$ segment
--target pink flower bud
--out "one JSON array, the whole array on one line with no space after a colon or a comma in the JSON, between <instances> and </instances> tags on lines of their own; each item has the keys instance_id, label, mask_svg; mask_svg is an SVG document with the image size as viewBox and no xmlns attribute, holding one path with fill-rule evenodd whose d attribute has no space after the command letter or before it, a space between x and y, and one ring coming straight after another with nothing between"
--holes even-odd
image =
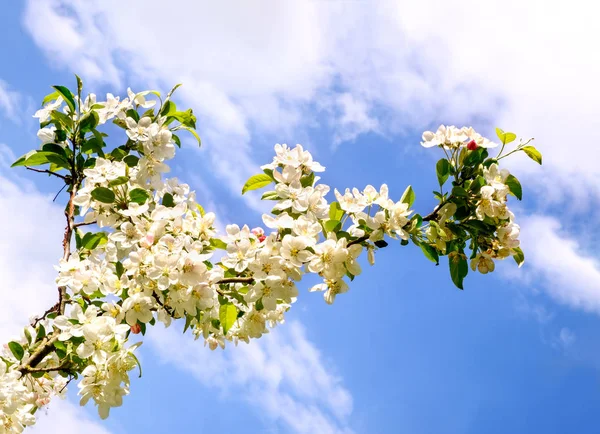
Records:
<instances>
[{"instance_id":1,"label":"pink flower bud","mask_svg":"<svg viewBox=\"0 0 600 434\"><path fill-rule=\"evenodd\" d=\"M134 334L139 334L141 331L141 327L139 323L137 323L132 326L131 327L131 332Z\"/></svg>"},{"instance_id":2,"label":"pink flower bud","mask_svg":"<svg viewBox=\"0 0 600 434\"><path fill-rule=\"evenodd\" d=\"M467 149L471 151L478 149L478 147L477 143L473 140L471 140L467 145Z\"/></svg>"},{"instance_id":3,"label":"pink flower bud","mask_svg":"<svg viewBox=\"0 0 600 434\"><path fill-rule=\"evenodd\" d=\"M252 233L258 238L259 242L263 242L266 238L263 228L257 227L251 230Z\"/></svg>"}]
</instances>

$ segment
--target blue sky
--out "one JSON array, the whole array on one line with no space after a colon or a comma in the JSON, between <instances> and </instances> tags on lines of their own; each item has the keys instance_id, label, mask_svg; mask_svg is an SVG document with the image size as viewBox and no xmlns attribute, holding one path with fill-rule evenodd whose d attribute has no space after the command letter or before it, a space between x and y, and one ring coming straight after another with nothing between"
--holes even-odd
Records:
<instances>
[{"instance_id":1,"label":"blue sky","mask_svg":"<svg viewBox=\"0 0 600 434\"><path fill-rule=\"evenodd\" d=\"M426 214L435 203L429 192L436 188L434 165L438 155L419 146L421 131L441 124L471 125L487 135L497 126L536 140L545 160L542 168L518 157L507 166L524 184L524 202L516 207L527 262L519 271L511 260L488 276L470 275L462 292L452 286L445 261L436 268L413 247L393 245L378 252L376 267L368 268L331 307L318 295L303 291L284 325L252 345L212 352L173 329L153 328L141 350L144 377L132 381L132 394L102 423L92 407L79 409L74 386L67 401L54 404L32 433L144 433L238 431L253 433L598 433L596 416L600 411L600 266L596 252L598 206L600 202L598 132L600 58L592 43L600 37L587 2L461 2L403 6L399 2L326 0L243 3L174 1L88 2L73 0L28 0L2 10L0 86L0 225L8 229L0 248L0 337L4 341L30 317L54 303L53 264L58 260L62 222L60 205L50 203L58 184L8 167L11 159L37 146L34 111L52 84L74 85L74 72L82 76L90 92L124 94L127 88L167 90L182 81L176 100L196 111L203 149L188 141L174 161L174 173L198 191L199 202L218 215L219 222L258 225L264 207L255 195L239 196L244 180L270 159L274 143L303 143L327 169L322 181L336 188L387 184L396 199L410 183L417 193L416 210Z\"/></svg>"}]
</instances>

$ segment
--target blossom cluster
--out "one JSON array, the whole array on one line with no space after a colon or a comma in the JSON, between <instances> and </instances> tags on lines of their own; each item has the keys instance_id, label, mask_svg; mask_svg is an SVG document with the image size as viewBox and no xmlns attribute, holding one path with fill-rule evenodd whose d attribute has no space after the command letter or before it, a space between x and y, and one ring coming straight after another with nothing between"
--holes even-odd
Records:
<instances>
[{"instance_id":1,"label":"blossom cluster","mask_svg":"<svg viewBox=\"0 0 600 434\"><path fill-rule=\"evenodd\" d=\"M428 131L424 132L422 136L423 141L422 146L429 148L437 146L441 146L447 149L465 147L469 147L470 150L474 150L478 147L489 148L493 148L499 145L493 142L479 134L471 127L466 127L458 128L454 126L450 126L440 125L436 132Z\"/></svg>"}]
</instances>

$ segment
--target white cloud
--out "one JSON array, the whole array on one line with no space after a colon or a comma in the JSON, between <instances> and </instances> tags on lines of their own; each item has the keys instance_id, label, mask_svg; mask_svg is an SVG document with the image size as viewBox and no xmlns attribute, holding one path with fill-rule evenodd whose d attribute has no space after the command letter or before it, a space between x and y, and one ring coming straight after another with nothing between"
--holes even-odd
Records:
<instances>
[{"instance_id":1,"label":"white cloud","mask_svg":"<svg viewBox=\"0 0 600 434\"><path fill-rule=\"evenodd\" d=\"M39 193L27 179L18 177L15 169L9 169L7 163L16 159L5 145L0 144L0 225L4 229L0 244L0 285L3 289L1 293L0 313L0 341L4 342L21 331L22 327L27 323L29 317L43 312L57 301L57 290L54 284L55 272L52 265L60 258L62 251L61 240L64 229L64 216L60 206L51 202L51 197Z\"/></svg>"},{"instance_id":2,"label":"white cloud","mask_svg":"<svg viewBox=\"0 0 600 434\"><path fill-rule=\"evenodd\" d=\"M276 133L301 135L302 127L319 121L335 127L333 143L351 140L364 131L401 132L411 128L422 129L438 118L454 123L496 124L525 136L536 136L545 155L547 171L542 172L532 164L512 164L547 194L546 199L563 200L557 184L569 189L583 209L587 198L600 196L597 183L599 148L594 145L596 113L600 112L599 90L600 55L594 44L600 37L600 29L595 24L595 4L586 0L572 2L500 0L484 2L469 0L458 2L267 1L237 4L233 9L227 2L172 1L167 5L159 0L122 2L112 0L91 4L80 0L29 0L24 22L38 45L56 61L70 68L83 68L83 75L118 85L124 72L147 83L162 86L181 81L187 83L182 93L202 116L201 128L217 172L235 193L257 166L252 157L250 127ZM325 119L310 109L315 106L324 111ZM375 108L382 116L374 118Z\"/></svg>"},{"instance_id":3,"label":"white cloud","mask_svg":"<svg viewBox=\"0 0 600 434\"><path fill-rule=\"evenodd\" d=\"M57 399L50 404L46 410L43 410L36 414L38 418L37 423L31 428L29 428L24 432L34 434L110 434L110 432L100 424L88 418L82 409L70 402L65 400Z\"/></svg>"},{"instance_id":4,"label":"white cloud","mask_svg":"<svg viewBox=\"0 0 600 434\"><path fill-rule=\"evenodd\" d=\"M526 254L526 264L522 269L530 274L528 281L541 281L546 291L558 302L589 312L600 313L600 263L593 257L583 254L579 244L562 230L560 222L554 218L536 215L526 218L521 221L522 246Z\"/></svg>"},{"instance_id":5,"label":"white cloud","mask_svg":"<svg viewBox=\"0 0 600 434\"><path fill-rule=\"evenodd\" d=\"M11 120L19 123L20 117L19 113L21 113L23 109L21 106L23 99L21 95L17 92L10 89L9 85L4 81L0 78L0 111L4 112L5 116Z\"/></svg>"},{"instance_id":6,"label":"white cloud","mask_svg":"<svg viewBox=\"0 0 600 434\"><path fill-rule=\"evenodd\" d=\"M576 336L574 332L572 332L569 328L565 327L563 327L560 331L558 338L558 342L563 348L567 348L571 346L575 341L576 340Z\"/></svg>"},{"instance_id":7,"label":"white cloud","mask_svg":"<svg viewBox=\"0 0 600 434\"><path fill-rule=\"evenodd\" d=\"M212 351L202 346L201 341L195 341L173 329L156 328L148 340L163 362L167 362L193 375L202 385L218 389L221 393L244 397L246 401L275 423L288 427L285 432L308 434L316 433L325 434L351 433L347 420L352 410L352 397L334 371L331 364L326 362L313 343L308 340L303 327L298 322L291 322L275 329L272 333L249 345L241 344L237 347L230 346L224 351Z\"/></svg>"}]
</instances>

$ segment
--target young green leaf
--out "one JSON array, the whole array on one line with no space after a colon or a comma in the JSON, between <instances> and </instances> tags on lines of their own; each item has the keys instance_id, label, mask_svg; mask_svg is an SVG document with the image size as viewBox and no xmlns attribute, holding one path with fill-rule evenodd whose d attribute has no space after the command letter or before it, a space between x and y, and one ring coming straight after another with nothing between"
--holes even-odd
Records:
<instances>
[{"instance_id":1,"label":"young green leaf","mask_svg":"<svg viewBox=\"0 0 600 434\"><path fill-rule=\"evenodd\" d=\"M261 200L278 200L280 199L276 191L269 191L267 192L266 192L261 196Z\"/></svg>"},{"instance_id":2,"label":"young green leaf","mask_svg":"<svg viewBox=\"0 0 600 434\"><path fill-rule=\"evenodd\" d=\"M496 128L496 132L498 137L499 138L503 145L505 145L512 142L516 140L516 136L514 133L510 132L505 132L501 129L500 128Z\"/></svg>"},{"instance_id":3,"label":"young green leaf","mask_svg":"<svg viewBox=\"0 0 600 434\"><path fill-rule=\"evenodd\" d=\"M505 182L506 184L509 188L509 190L517 199L522 200L522 188L520 183L516 177L512 175L509 175L506 180Z\"/></svg>"},{"instance_id":4,"label":"young green leaf","mask_svg":"<svg viewBox=\"0 0 600 434\"><path fill-rule=\"evenodd\" d=\"M521 248L517 247L512 249L514 253L513 258L517 264L519 268L522 266L525 260L524 254Z\"/></svg>"},{"instance_id":5,"label":"young green leaf","mask_svg":"<svg viewBox=\"0 0 600 434\"><path fill-rule=\"evenodd\" d=\"M530 158L539 164L542 165L542 154L533 146L529 145L522 148L521 148Z\"/></svg>"},{"instance_id":6,"label":"young green leaf","mask_svg":"<svg viewBox=\"0 0 600 434\"><path fill-rule=\"evenodd\" d=\"M271 177L265 174L258 174L249 178L243 187L242 194L245 194L245 192L262 188L270 184L272 181Z\"/></svg>"},{"instance_id":7,"label":"young green leaf","mask_svg":"<svg viewBox=\"0 0 600 434\"><path fill-rule=\"evenodd\" d=\"M416 197L414 192L412 188L413 187L409 185L404 192L401 198L401 202L404 203L408 204L409 208L412 207Z\"/></svg>"},{"instance_id":8,"label":"young green leaf","mask_svg":"<svg viewBox=\"0 0 600 434\"><path fill-rule=\"evenodd\" d=\"M226 250L227 248L227 244L223 241L221 239L215 238L211 238L210 241L210 245L215 248L220 249Z\"/></svg>"},{"instance_id":9,"label":"young green leaf","mask_svg":"<svg viewBox=\"0 0 600 434\"><path fill-rule=\"evenodd\" d=\"M220 306L219 311L219 316L220 322L223 328L223 333L226 334L236 321L237 317L237 308L232 304L225 304Z\"/></svg>"},{"instance_id":10,"label":"young green leaf","mask_svg":"<svg viewBox=\"0 0 600 434\"><path fill-rule=\"evenodd\" d=\"M201 139L197 132L196 132L194 128L183 125L182 128L188 131L195 137L197 141L199 146L201 146Z\"/></svg>"},{"instance_id":11,"label":"young green leaf","mask_svg":"<svg viewBox=\"0 0 600 434\"><path fill-rule=\"evenodd\" d=\"M341 222L337 220L329 220L325 222L324 226L326 231L329 232L337 232L340 228L341 230Z\"/></svg>"},{"instance_id":12,"label":"young green leaf","mask_svg":"<svg viewBox=\"0 0 600 434\"><path fill-rule=\"evenodd\" d=\"M92 198L100 202L109 204L114 203L115 199L115 193L111 190L107 188L103 187L98 187L91 191Z\"/></svg>"},{"instance_id":13,"label":"young green leaf","mask_svg":"<svg viewBox=\"0 0 600 434\"><path fill-rule=\"evenodd\" d=\"M339 203L340 202L335 201L331 202L329 210L329 216L330 220L341 220L344 214L344 212L341 207Z\"/></svg>"},{"instance_id":14,"label":"young green leaf","mask_svg":"<svg viewBox=\"0 0 600 434\"><path fill-rule=\"evenodd\" d=\"M49 102L57 100L61 95L58 91L55 91L45 96L42 101L42 106L46 105Z\"/></svg>"}]
</instances>

